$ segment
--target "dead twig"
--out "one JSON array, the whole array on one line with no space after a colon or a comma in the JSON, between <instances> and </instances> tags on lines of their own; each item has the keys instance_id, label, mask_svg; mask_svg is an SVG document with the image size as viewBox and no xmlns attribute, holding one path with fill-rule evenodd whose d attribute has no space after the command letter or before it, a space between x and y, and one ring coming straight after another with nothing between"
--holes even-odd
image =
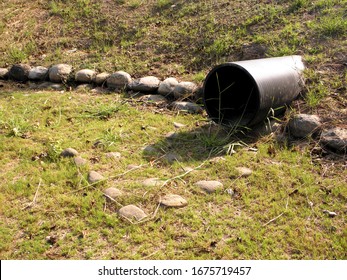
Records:
<instances>
[{"instance_id":1,"label":"dead twig","mask_svg":"<svg viewBox=\"0 0 347 280\"><path fill-rule=\"evenodd\" d=\"M155 211L154 212L150 218L146 219L144 219L140 221L133 223L134 224L140 224L153 220L156 216L161 204L162 203L158 203L158 204Z\"/></svg>"},{"instance_id":2,"label":"dead twig","mask_svg":"<svg viewBox=\"0 0 347 280\"><path fill-rule=\"evenodd\" d=\"M104 196L117 204L118 206L123 207L123 205L108 195L104 193L103 194Z\"/></svg>"},{"instance_id":3,"label":"dead twig","mask_svg":"<svg viewBox=\"0 0 347 280\"><path fill-rule=\"evenodd\" d=\"M287 199L286 208L285 206L285 211L283 212L279 215L267 222L268 223L263 224L263 226L267 226L269 224L273 222L279 218L286 213L288 206L289 200L289 196Z\"/></svg>"},{"instance_id":4,"label":"dead twig","mask_svg":"<svg viewBox=\"0 0 347 280\"><path fill-rule=\"evenodd\" d=\"M79 169L78 168L78 172L81 177L87 184L87 185L83 187L73 191L69 192L69 194L78 192L93 186L101 183L108 180L118 178L123 176L127 174L144 166L144 164L141 165L136 167L135 167L122 173L106 178L93 183L89 183L84 177L82 173L81 173Z\"/></svg>"},{"instance_id":5,"label":"dead twig","mask_svg":"<svg viewBox=\"0 0 347 280\"><path fill-rule=\"evenodd\" d=\"M152 253L142 258L142 260L145 260L151 257L159 252L161 250L157 250Z\"/></svg>"},{"instance_id":6,"label":"dead twig","mask_svg":"<svg viewBox=\"0 0 347 280\"><path fill-rule=\"evenodd\" d=\"M198 166L181 174L174 177L168 179L164 181L164 183L159 187L161 188L163 187L171 181L178 179L181 179L190 173L200 168L205 164L206 164L207 160L203 162Z\"/></svg>"},{"instance_id":7,"label":"dead twig","mask_svg":"<svg viewBox=\"0 0 347 280\"><path fill-rule=\"evenodd\" d=\"M39 189L41 185L42 179L40 179L39 183L37 188L33 199L31 203L30 203L21 209L24 210L25 210L34 206L35 205L38 194Z\"/></svg>"}]
</instances>

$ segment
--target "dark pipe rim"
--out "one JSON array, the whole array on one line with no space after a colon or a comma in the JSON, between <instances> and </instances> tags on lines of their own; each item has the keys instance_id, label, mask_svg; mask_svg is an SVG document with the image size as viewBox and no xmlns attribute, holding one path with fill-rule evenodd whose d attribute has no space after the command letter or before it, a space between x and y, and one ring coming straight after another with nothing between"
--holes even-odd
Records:
<instances>
[{"instance_id":1,"label":"dark pipe rim","mask_svg":"<svg viewBox=\"0 0 347 280\"><path fill-rule=\"evenodd\" d=\"M252 116L249 120L245 126L249 125L253 125L253 121L257 118L256 117L260 110L260 91L257 83L253 76L251 75L247 69L240 65L236 63L232 62L228 62L216 66L213 68L211 70L206 77L203 86L203 101L205 109L208 115L211 116L209 109L206 103L206 86L210 77L215 73L218 69L227 67L236 68L242 71L243 74L247 76L247 77L252 83L254 87L255 92L255 96L257 104L257 107ZM230 127L230 123L225 123L222 121L217 122L219 123Z\"/></svg>"}]
</instances>

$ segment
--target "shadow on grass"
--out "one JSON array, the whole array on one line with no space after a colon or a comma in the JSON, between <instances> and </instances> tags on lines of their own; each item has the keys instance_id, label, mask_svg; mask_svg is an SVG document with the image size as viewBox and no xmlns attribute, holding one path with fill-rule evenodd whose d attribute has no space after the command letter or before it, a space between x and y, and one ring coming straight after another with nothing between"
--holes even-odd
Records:
<instances>
[{"instance_id":1,"label":"shadow on grass","mask_svg":"<svg viewBox=\"0 0 347 280\"><path fill-rule=\"evenodd\" d=\"M189 131L182 131L178 130L167 135L162 139L155 143L146 147L143 151L143 157L149 161L158 160L163 163L172 164L177 161L187 163L192 162L209 160L217 157L235 153L240 148L254 149L254 145L258 140L262 136L270 133L268 127L263 124L256 127L251 130L246 129L235 131L225 127L211 123Z\"/></svg>"}]
</instances>

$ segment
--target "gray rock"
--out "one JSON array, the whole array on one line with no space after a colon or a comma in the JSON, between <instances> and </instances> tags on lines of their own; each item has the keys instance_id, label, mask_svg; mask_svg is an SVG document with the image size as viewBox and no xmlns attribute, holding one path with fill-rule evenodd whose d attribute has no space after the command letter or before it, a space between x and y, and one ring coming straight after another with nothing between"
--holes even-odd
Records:
<instances>
[{"instance_id":1,"label":"gray rock","mask_svg":"<svg viewBox=\"0 0 347 280\"><path fill-rule=\"evenodd\" d=\"M40 84L35 88L40 89L50 89L59 91L64 90L65 90L65 86L63 84L57 83L48 82L44 82Z\"/></svg>"},{"instance_id":2,"label":"gray rock","mask_svg":"<svg viewBox=\"0 0 347 280\"><path fill-rule=\"evenodd\" d=\"M67 148L61 152L60 156L65 157L74 157L78 155L78 153L75 149L71 148Z\"/></svg>"},{"instance_id":3,"label":"gray rock","mask_svg":"<svg viewBox=\"0 0 347 280\"><path fill-rule=\"evenodd\" d=\"M163 157L164 161L169 162L167 163L171 164L177 161L177 162L181 161L181 157L179 155L172 153L168 153Z\"/></svg>"},{"instance_id":4,"label":"gray rock","mask_svg":"<svg viewBox=\"0 0 347 280\"><path fill-rule=\"evenodd\" d=\"M333 129L324 130L322 131L320 139L322 144L338 152L347 153L347 129L339 128L331 128Z\"/></svg>"},{"instance_id":5,"label":"gray rock","mask_svg":"<svg viewBox=\"0 0 347 280\"><path fill-rule=\"evenodd\" d=\"M93 89L93 85L89 84L80 84L82 85L78 85L75 89L75 91L82 92L87 92Z\"/></svg>"},{"instance_id":6,"label":"gray rock","mask_svg":"<svg viewBox=\"0 0 347 280\"><path fill-rule=\"evenodd\" d=\"M0 68L0 79L7 79L8 77L9 70L6 68Z\"/></svg>"},{"instance_id":7,"label":"gray rock","mask_svg":"<svg viewBox=\"0 0 347 280\"><path fill-rule=\"evenodd\" d=\"M110 75L107 79L107 86L112 89L125 89L128 84L132 81L130 74L127 73L123 71L117 71L117 72Z\"/></svg>"},{"instance_id":8,"label":"gray rock","mask_svg":"<svg viewBox=\"0 0 347 280\"><path fill-rule=\"evenodd\" d=\"M94 70L88 69L83 69L76 72L75 77L75 81L79 83L89 83L93 82L96 76L96 72Z\"/></svg>"},{"instance_id":9,"label":"gray rock","mask_svg":"<svg viewBox=\"0 0 347 280\"><path fill-rule=\"evenodd\" d=\"M119 190L119 189L112 187L106 189L102 192L106 195L112 198L112 199L116 199L118 197L123 195L122 191Z\"/></svg>"},{"instance_id":10,"label":"gray rock","mask_svg":"<svg viewBox=\"0 0 347 280\"><path fill-rule=\"evenodd\" d=\"M204 191L208 193L213 193L217 191L217 190L222 188L223 186L223 184L221 182L213 180L209 181L205 180L203 180L195 183L194 185L198 187Z\"/></svg>"},{"instance_id":11,"label":"gray rock","mask_svg":"<svg viewBox=\"0 0 347 280\"><path fill-rule=\"evenodd\" d=\"M107 158L110 158L117 159L121 157L121 154L118 152L109 152L105 154Z\"/></svg>"},{"instance_id":12,"label":"gray rock","mask_svg":"<svg viewBox=\"0 0 347 280\"><path fill-rule=\"evenodd\" d=\"M95 83L100 86L105 84L107 80L110 76L110 74L106 72L102 72L104 73L97 74L94 80Z\"/></svg>"},{"instance_id":13,"label":"gray rock","mask_svg":"<svg viewBox=\"0 0 347 280\"><path fill-rule=\"evenodd\" d=\"M127 167L128 170L132 170L133 168L133 170L141 168L141 166L133 164L129 164Z\"/></svg>"},{"instance_id":14,"label":"gray rock","mask_svg":"<svg viewBox=\"0 0 347 280\"><path fill-rule=\"evenodd\" d=\"M176 101L172 103L171 106L173 110L184 111L195 114L201 113L203 111L202 108L202 107L195 103L190 102Z\"/></svg>"},{"instance_id":15,"label":"gray rock","mask_svg":"<svg viewBox=\"0 0 347 280\"><path fill-rule=\"evenodd\" d=\"M87 92L93 89L93 85L91 84L80 84L82 85L78 85L75 90L75 91L80 92Z\"/></svg>"},{"instance_id":16,"label":"gray rock","mask_svg":"<svg viewBox=\"0 0 347 280\"><path fill-rule=\"evenodd\" d=\"M173 93L175 99L188 98L186 97L194 96L194 94L197 90L198 88L196 84L192 82L179 82L175 87Z\"/></svg>"},{"instance_id":17,"label":"gray rock","mask_svg":"<svg viewBox=\"0 0 347 280\"><path fill-rule=\"evenodd\" d=\"M149 95L145 95L140 97L139 100L142 101L155 104L160 104L167 103L168 101L164 96L155 94L151 94Z\"/></svg>"},{"instance_id":18,"label":"gray rock","mask_svg":"<svg viewBox=\"0 0 347 280\"><path fill-rule=\"evenodd\" d=\"M247 177L251 175L253 172L252 170L246 167L238 167L234 168L236 169L239 175L239 176L243 177Z\"/></svg>"},{"instance_id":19,"label":"gray rock","mask_svg":"<svg viewBox=\"0 0 347 280\"><path fill-rule=\"evenodd\" d=\"M67 64L56 64L58 65L53 65L49 70L49 79L50 81L55 83L66 82L72 72L72 66Z\"/></svg>"},{"instance_id":20,"label":"gray rock","mask_svg":"<svg viewBox=\"0 0 347 280\"><path fill-rule=\"evenodd\" d=\"M31 69L31 67L29 65L25 64L14 64L10 69L8 75L10 79L21 82L25 82L28 80L29 72Z\"/></svg>"},{"instance_id":21,"label":"gray rock","mask_svg":"<svg viewBox=\"0 0 347 280\"><path fill-rule=\"evenodd\" d=\"M95 183L96 183L105 179L102 175L95 171L90 171L88 174L88 179L87 177L88 182L92 184Z\"/></svg>"},{"instance_id":22,"label":"gray rock","mask_svg":"<svg viewBox=\"0 0 347 280\"><path fill-rule=\"evenodd\" d=\"M74 162L78 167L81 166L85 165L87 162L87 160L82 158L83 157L77 156L75 157L74 158Z\"/></svg>"},{"instance_id":23,"label":"gray rock","mask_svg":"<svg viewBox=\"0 0 347 280\"><path fill-rule=\"evenodd\" d=\"M42 66L38 66L33 68L29 71L28 78L31 80L42 81L47 79L48 75L48 68Z\"/></svg>"},{"instance_id":24,"label":"gray rock","mask_svg":"<svg viewBox=\"0 0 347 280\"><path fill-rule=\"evenodd\" d=\"M164 81L160 83L158 90L158 93L161 95L168 97L173 97L174 95L174 90L177 85L178 85L178 82L176 78L171 77L164 80Z\"/></svg>"},{"instance_id":25,"label":"gray rock","mask_svg":"<svg viewBox=\"0 0 347 280\"><path fill-rule=\"evenodd\" d=\"M179 134L175 132L169 132L165 135L165 139L166 138L169 140L173 140L178 138Z\"/></svg>"},{"instance_id":26,"label":"gray rock","mask_svg":"<svg viewBox=\"0 0 347 280\"><path fill-rule=\"evenodd\" d=\"M134 219L138 221L140 221L147 217L147 216L143 210L134 205L128 205L126 206L125 206L120 209L119 210L118 214L122 217L124 217L131 220Z\"/></svg>"},{"instance_id":27,"label":"gray rock","mask_svg":"<svg viewBox=\"0 0 347 280\"><path fill-rule=\"evenodd\" d=\"M293 117L289 122L288 127L289 125L289 130L290 132L294 137L303 138L310 136L320 128L321 124L320 118L317 115L299 114Z\"/></svg>"},{"instance_id":28,"label":"gray rock","mask_svg":"<svg viewBox=\"0 0 347 280\"><path fill-rule=\"evenodd\" d=\"M171 207L178 208L187 206L188 204L187 200L180 196L175 194L169 194L159 199L159 203L163 206L167 207Z\"/></svg>"},{"instance_id":29,"label":"gray rock","mask_svg":"<svg viewBox=\"0 0 347 280\"><path fill-rule=\"evenodd\" d=\"M143 153L147 155L154 155L159 153L157 152L159 152L157 148L152 145L149 145L143 148Z\"/></svg>"},{"instance_id":30,"label":"gray rock","mask_svg":"<svg viewBox=\"0 0 347 280\"><path fill-rule=\"evenodd\" d=\"M160 82L160 81L157 77L151 76L147 76L139 79L136 79L129 83L128 85L128 89L130 90L144 92L152 92L157 90L159 86Z\"/></svg>"},{"instance_id":31,"label":"gray rock","mask_svg":"<svg viewBox=\"0 0 347 280\"><path fill-rule=\"evenodd\" d=\"M143 186L146 187L152 187L161 186L163 184L163 180L162 180L158 178L147 178L149 179L145 179L142 183Z\"/></svg>"},{"instance_id":32,"label":"gray rock","mask_svg":"<svg viewBox=\"0 0 347 280\"><path fill-rule=\"evenodd\" d=\"M198 87L194 93L194 95L192 99L195 102L199 104L203 104L204 91L202 87Z\"/></svg>"}]
</instances>

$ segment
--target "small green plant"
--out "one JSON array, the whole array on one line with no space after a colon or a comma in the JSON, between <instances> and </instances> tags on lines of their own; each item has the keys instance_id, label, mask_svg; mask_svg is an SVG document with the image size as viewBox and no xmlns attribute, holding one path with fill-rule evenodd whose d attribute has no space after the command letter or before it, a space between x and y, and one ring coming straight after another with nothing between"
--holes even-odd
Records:
<instances>
[{"instance_id":1,"label":"small green plant","mask_svg":"<svg viewBox=\"0 0 347 280\"><path fill-rule=\"evenodd\" d=\"M120 138L113 128L109 128L105 130L104 130L101 137L95 142L97 147L101 147L105 150L107 150L112 146L113 146L120 141Z\"/></svg>"},{"instance_id":2,"label":"small green plant","mask_svg":"<svg viewBox=\"0 0 347 280\"><path fill-rule=\"evenodd\" d=\"M317 84L314 85L316 86L308 88L307 92L306 92L304 97L306 102L308 106L313 108L320 104L321 100L327 95L327 89L323 82L320 82Z\"/></svg>"},{"instance_id":3,"label":"small green plant","mask_svg":"<svg viewBox=\"0 0 347 280\"><path fill-rule=\"evenodd\" d=\"M289 12L294 12L302 8L306 8L309 3L309 1L307 0L294 0L289 9Z\"/></svg>"},{"instance_id":4,"label":"small green plant","mask_svg":"<svg viewBox=\"0 0 347 280\"><path fill-rule=\"evenodd\" d=\"M196 73L193 77L192 79L197 83L202 83L206 77L206 73L203 71L199 71L201 72Z\"/></svg>"},{"instance_id":5,"label":"small green plant","mask_svg":"<svg viewBox=\"0 0 347 280\"><path fill-rule=\"evenodd\" d=\"M320 75L316 71L308 69L304 73L305 77L307 81L306 84L306 90L304 94L304 98L308 106L312 108L316 107L321 101L322 99L328 95L328 90L327 86Z\"/></svg>"},{"instance_id":6,"label":"small green plant","mask_svg":"<svg viewBox=\"0 0 347 280\"><path fill-rule=\"evenodd\" d=\"M170 5L172 5L172 0L157 0L155 5L157 5L155 6L159 9L167 8Z\"/></svg>"},{"instance_id":7,"label":"small green plant","mask_svg":"<svg viewBox=\"0 0 347 280\"><path fill-rule=\"evenodd\" d=\"M131 0L127 2L127 4L131 9L135 9L139 7L143 4L143 0Z\"/></svg>"},{"instance_id":8,"label":"small green plant","mask_svg":"<svg viewBox=\"0 0 347 280\"><path fill-rule=\"evenodd\" d=\"M2 127L6 128L9 131L7 135L11 137L23 137L23 138L27 137L29 132L33 130L33 128L24 118L20 117L13 117L11 118L5 122L2 123Z\"/></svg>"},{"instance_id":9,"label":"small green plant","mask_svg":"<svg viewBox=\"0 0 347 280\"><path fill-rule=\"evenodd\" d=\"M9 47L8 51L8 55L9 59L10 62L15 64L16 63L24 62L27 58L27 56L26 52L19 48L15 47Z\"/></svg>"},{"instance_id":10,"label":"small green plant","mask_svg":"<svg viewBox=\"0 0 347 280\"><path fill-rule=\"evenodd\" d=\"M317 9L331 8L332 7L336 4L338 4L339 0L335 1L337 0L320 0L316 2L313 7Z\"/></svg>"},{"instance_id":11,"label":"small green plant","mask_svg":"<svg viewBox=\"0 0 347 280\"><path fill-rule=\"evenodd\" d=\"M216 39L211 45L206 48L206 53L210 55L212 60L215 61L215 65L216 64L220 63L222 57L228 54L229 51L231 46L232 46L231 42L228 40L231 38L218 38L220 39Z\"/></svg>"},{"instance_id":12,"label":"small green plant","mask_svg":"<svg viewBox=\"0 0 347 280\"><path fill-rule=\"evenodd\" d=\"M347 32L347 20L342 16L335 15L331 16L327 16L323 17L310 25L311 27L319 36L324 37L339 37L345 35Z\"/></svg>"},{"instance_id":13,"label":"small green plant","mask_svg":"<svg viewBox=\"0 0 347 280\"><path fill-rule=\"evenodd\" d=\"M88 118L96 118L102 120L107 120L114 116L120 109L121 107L121 105L112 104L110 105L106 104L106 105L103 104L98 107L94 108L95 107L92 107L87 110L86 110L79 116L77 117Z\"/></svg>"},{"instance_id":14,"label":"small green plant","mask_svg":"<svg viewBox=\"0 0 347 280\"><path fill-rule=\"evenodd\" d=\"M63 150L61 141L57 140L59 141L54 141L47 144L47 150L46 155L47 153L47 159L52 162L57 162L59 158L61 153Z\"/></svg>"}]
</instances>

